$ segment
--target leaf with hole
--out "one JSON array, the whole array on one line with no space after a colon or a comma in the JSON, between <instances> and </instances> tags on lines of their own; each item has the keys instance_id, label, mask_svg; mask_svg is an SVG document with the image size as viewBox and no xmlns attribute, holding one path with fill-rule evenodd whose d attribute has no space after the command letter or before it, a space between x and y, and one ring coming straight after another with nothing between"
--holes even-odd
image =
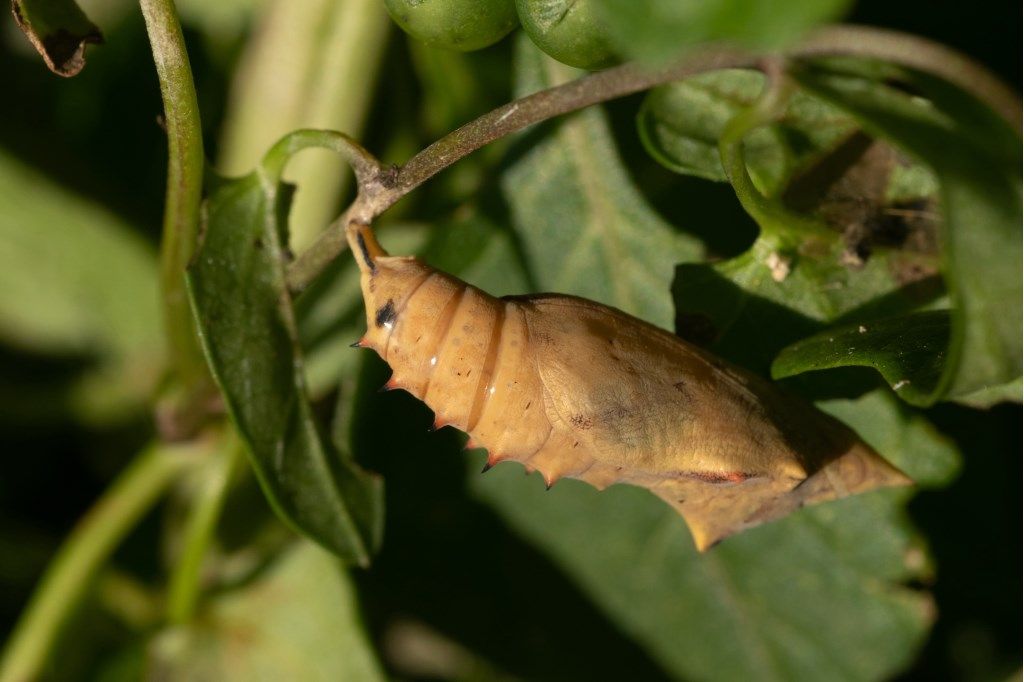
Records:
<instances>
[{"instance_id":1,"label":"leaf with hole","mask_svg":"<svg viewBox=\"0 0 1024 682\"><path fill-rule=\"evenodd\" d=\"M936 388L938 395L966 396L1019 379L1022 370L1021 305L1022 298L1021 191L1021 138L1007 122L969 95L932 76L871 62L847 60L804 61L794 72L802 86L849 112L869 131L892 141L929 166L939 181L943 220L944 275L953 300L951 337L946 366Z\"/></svg>"}]
</instances>

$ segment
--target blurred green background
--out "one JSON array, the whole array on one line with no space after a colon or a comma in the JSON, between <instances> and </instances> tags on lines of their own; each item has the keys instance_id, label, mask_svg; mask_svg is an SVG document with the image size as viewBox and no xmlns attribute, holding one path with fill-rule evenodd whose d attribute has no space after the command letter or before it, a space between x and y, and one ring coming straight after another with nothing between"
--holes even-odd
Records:
<instances>
[{"instance_id":1,"label":"blurred green background","mask_svg":"<svg viewBox=\"0 0 1024 682\"><path fill-rule=\"evenodd\" d=\"M157 354L155 280L146 274L155 256L163 206L166 142L157 121L162 107L149 48L137 6L118 0L97 0L82 5L104 31L107 44L89 48L87 67L69 81L48 73L7 14L0 29L0 282L2 305L15 298L32 304L5 314L0 327L0 612L0 636L6 637L40 573L73 525L152 432L152 418L138 399L156 386L150 356ZM429 412L404 394L371 412L382 424L364 426L355 439L371 439L355 451L387 479L388 535L371 572L355 572L360 614L390 673L405 679L658 679L671 675L589 599L553 559L523 538L463 484L466 462L454 433L426 434ZM1001 680L1018 674L1021 657L1021 406L1004 404L986 411L946 404L928 410L927 416L962 451L963 469L950 487L920 493L909 505L913 521L927 537L935 560L934 581L920 587L933 591L939 618L905 679ZM174 518L174 500L155 511L132 535L61 643L61 679L117 678L143 655L133 632L154 627L152 592L161 577L165 523ZM510 39L474 56L474 99L453 112L439 112L423 92L433 84L413 69L408 40L392 31L363 141L386 160L399 161L444 132L450 121L464 120L511 99ZM1008 3L861 0L849 19L925 35L969 53L1013 85L1021 82L1020 6ZM221 132L232 75L264 3L251 0L212 3L190 0L179 3L196 81L209 157L223 158ZM257 547L269 554L286 541L250 480L235 491L223 532L226 554L234 548ZM7 252L14 231L72 234L63 248L35 253L31 241ZM738 214L730 188L674 178L692 191L706 193L708 209ZM114 292L130 315L84 298L68 308L61 293L96 282L95 289ZM635 97L608 105L616 140L632 140ZM421 221L443 213L451 200L428 195L399 210ZM668 175L648 160L625 153L635 176L657 179ZM362 383L383 382L387 373L378 362L361 364ZM388 418L424 425L423 435L398 437ZM113 224L138 237L110 242L95 225ZM741 249L749 236L742 233L716 248L724 254ZM444 177L458 197L460 178L454 170ZM504 211L482 199L486 211Z\"/></svg>"}]
</instances>

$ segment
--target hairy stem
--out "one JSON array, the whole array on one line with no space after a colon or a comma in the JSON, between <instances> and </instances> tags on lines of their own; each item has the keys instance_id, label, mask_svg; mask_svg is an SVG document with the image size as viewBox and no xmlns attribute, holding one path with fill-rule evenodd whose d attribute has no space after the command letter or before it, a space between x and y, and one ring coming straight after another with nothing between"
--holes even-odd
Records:
<instances>
[{"instance_id":1,"label":"hairy stem","mask_svg":"<svg viewBox=\"0 0 1024 682\"><path fill-rule=\"evenodd\" d=\"M93 577L115 548L184 468L197 460L195 446L154 445L144 451L121 474L100 499L80 521L48 567L6 646L0 664L0 682L12 682L40 679L43 667L62 626L85 593Z\"/></svg>"},{"instance_id":2,"label":"hairy stem","mask_svg":"<svg viewBox=\"0 0 1024 682\"><path fill-rule=\"evenodd\" d=\"M390 177L383 192L361 193L352 205L288 268L288 288L294 293L303 291L346 246L345 230L379 215L406 194L442 170L488 143L538 122L700 73L727 68L760 68L763 56L735 49L712 45L691 52L675 63L660 69L648 70L629 64L585 76L575 81L538 92L500 107L450 133L416 155ZM955 51L926 39L897 32L859 26L834 26L821 29L783 55L793 59L810 57L845 56L880 59L937 75L987 103L1020 130L1020 105L1012 92L983 67Z\"/></svg>"},{"instance_id":3,"label":"hairy stem","mask_svg":"<svg viewBox=\"0 0 1024 682\"><path fill-rule=\"evenodd\" d=\"M168 171L160 266L165 332L169 340L171 367L188 394L209 383L207 368L197 339L185 289L184 270L194 251L198 230L204 166L204 159L199 110L188 57L173 0L139 0L153 54L161 90L168 143Z\"/></svg>"},{"instance_id":4,"label":"hairy stem","mask_svg":"<svg viewBox=\"0 0 1024 682\"><path fill-rule=\"evenodd\" d=\"M207 552L223 508L229 483L237 466L241 461L242 446L236 437L227 437L222 444L221 452L211 459L202 473L203 479L197 494L193 500L185 527L183 541L183 548L171 577L168 596L168 619L171 623L182 624L189 622L194 614L200 595L200 576L203 559Z\"/></svg>"}]
</instances>

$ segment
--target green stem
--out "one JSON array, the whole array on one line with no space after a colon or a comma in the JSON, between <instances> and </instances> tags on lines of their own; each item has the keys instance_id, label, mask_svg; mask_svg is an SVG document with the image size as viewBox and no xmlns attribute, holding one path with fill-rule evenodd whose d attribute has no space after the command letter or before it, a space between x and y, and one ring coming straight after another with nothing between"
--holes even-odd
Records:
<instances>
[{"instance_id":1,"label":"green stem","mask_svg":"<svg viewBox=\"0 0 1024 682\"><path fill-rule=\"evenodd\" d=\"M763 65L766 79L763 91L755 103L732 118L726 126L719 140L719 150L724 169L744 210L759 224L762 236L770 240L780 247L798 243L807 235L829 233L826 227L811 219L788 210L778 200L764 196L753 183L746 164L743 143L747 135L758 128L774 122L784 113L795 84L785 75L783 60L766 60Z\"/></svg>"},{"instance_id":2,"label":"green stem","mask_svg":"<svg viewBox=\"0 0 1024 682\"><path fill-rule=\"evenodd\" d=\"M228 485L241 459L241 445L236 437L225 438L220 455L213 457L203 472L203 479L200 490L193 500L185 527L183 539L183 549L170 580L168 600L168 618L171 623L182 624L189 622L194 614L200 593L200 573L202 562L211 541L225 502Z\"/></svg>"},{"instance_id":3,"label":"green stem","mask_svg":"<svg viewBox=\"0 0 1024 682\"><path fill-rule=\"evenodd\" d=\"M378 180L383 170L377 159L348 135L330 130L301 129L289 133L276 142L264 156L259 165L258 169L266 181L275 184L279 182L286 166L293 156L306 149L315 148L327 149L336 153L353 169L362 192L380 190Z\"/></svg>"},{"instance_id":4,"label":"green stem","mask_svg":"<svg viewBox=\"0 0 1024 682\"><path fill-rule=\"evenodd\" d=\"M195 332L184 281L184 271L194 251L197 237L204 168L204 158L199 110L188 57L173 0L139 0L153 54L161 90L168 143L168 172L160 267L164 317L171 354L171 365L189 397L209 384L208 371Z\"/></svg>"},{"instance_id":5,"label":"green stem","mask_svg":"<svg viewBox=\"0 0 1024 682\"><path fill-rule=\"evenodd\" d=\"M39 679L48 655L60 632L62 626L85 593L93 577L125 535L130 531L186 466L196 461L197 445L186 446L153 445L141 453L121 474L100 499L80 521L45 572L6 645L0 664L0 682L22 682Z\"/></svg>"}]
</instances>

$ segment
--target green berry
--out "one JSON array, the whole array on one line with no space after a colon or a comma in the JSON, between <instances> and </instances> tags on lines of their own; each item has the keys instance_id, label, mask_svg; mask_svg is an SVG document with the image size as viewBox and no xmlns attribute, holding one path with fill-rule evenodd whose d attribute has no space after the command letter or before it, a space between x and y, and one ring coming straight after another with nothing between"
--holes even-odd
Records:
<instances>
[{"instance_id":1,"label":"green berry","mask_svg":"<svg viewBox=\"0 0 1024 682\"><path fill-rule=\"evenodd\" d=\"M477 50L495 43L510 32L518 23L514 0L385 0L386 7L394 21L410 35L430 45L461 51Z\"/></svg>"},{"instance_id":2,"label":"green berry","mask_svg":"<svg viewBox=\"0 0 1024 682\"><path fill-rule=\"evenodd\" d=\"M593 70L610 66L617 60L603 25L596 15L595 0L516 0L519 19L524 29L536 45L548 55L561 62L575 67Z\"/></svg>"}]
</instances>

